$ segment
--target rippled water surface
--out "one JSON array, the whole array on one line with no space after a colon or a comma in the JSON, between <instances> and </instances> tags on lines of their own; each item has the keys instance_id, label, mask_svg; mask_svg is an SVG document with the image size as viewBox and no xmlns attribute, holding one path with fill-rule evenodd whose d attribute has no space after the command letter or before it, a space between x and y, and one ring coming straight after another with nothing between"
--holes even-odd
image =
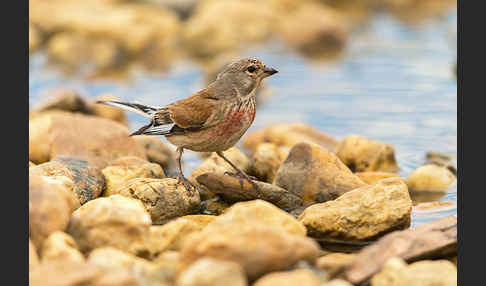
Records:
<instances>
[{"instance_id":1,"label":"rippled water surface","mask_svg":"<svg viewBox=\"0 0 486 286\"><path fill-rule=\"evenodd\" d=\"M245 55L257 57L280 71L277 75L267 79L267 95L258 110L255 121L250 131L262 128L272 123L303 121L339 139L353 133L392 144L395 148L401 176L405 177L424 162L427 150L457 155L457 84L453 72L453 67L456 61L456 40L449 32L455 29L457 17L455 12L442 20L433 22L419 28L411 28L403 25L386 15L380 15L353 36L341 60L331 63L317 63L309 61L275 43L247 51ZM108 82L90 82L80 79L64 77L55 71L44 69L45 58L41 53L30 57L30 106L35 105L41 98L46 89L53 87L73 87L86 96L96 96L103 92L112 93L126 101L136 101L150 105L161 106L183 98L204 87L203 76L200 67L189 62L176 63L166 75L152 75L138 72L130 83ZM413 212L412 226L448 215L456 215L457 189L455 183L440 200L450 202L454 205L438 211ZM186 152L185 173L189 174L199 163L199 157L194 153ZM145 123L145 119L131 113L129 117L132 130Z\"/></svg>"}]
</instances>

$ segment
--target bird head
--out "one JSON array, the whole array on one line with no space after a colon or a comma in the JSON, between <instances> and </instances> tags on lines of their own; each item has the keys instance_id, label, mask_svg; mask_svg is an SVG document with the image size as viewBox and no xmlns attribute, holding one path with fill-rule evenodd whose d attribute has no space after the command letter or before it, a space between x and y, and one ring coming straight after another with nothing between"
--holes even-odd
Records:
<instances>
[{"instance_id":1,"label":"bird head","mask_svg":"<svg viewBox=\"0 0 486 286\"><path fill-rule=\"evenodd\" d=\"M242 97L252 93L260 84L263 79L277 73L278 71L266 65L260 60L253 58L245 58L233 62L225 66L222 72L219 73L216 79L217 82L223 85L229 85L238 90L238 92Z\"/></svg>"}]
</instances>

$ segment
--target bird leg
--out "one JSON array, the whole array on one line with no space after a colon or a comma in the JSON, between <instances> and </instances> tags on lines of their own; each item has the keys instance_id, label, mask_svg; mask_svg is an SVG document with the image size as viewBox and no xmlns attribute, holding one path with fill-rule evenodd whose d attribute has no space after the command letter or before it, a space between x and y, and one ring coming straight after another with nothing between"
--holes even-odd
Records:
<instances>
[{"instance_id":1,"label":"bird leg","mask_svg":"<svg viewBox=\"0 0 486 286\"><path fill-rule=\"evenodd\" d=\"M260 191L260 189L256 183L254 181L258 178L251 176L248 175L236 166L230 161L225 157L221 151L217 151L216 154L225 160L236 172L237 173L225 172L226 175L229 175L238 178L240 181L240 185L242 189L243 187L243 183L242 179L244 179L248 181L252 185L255 190Z\"/></svg>"},{"instance_id":2,"label":"bird leg","mask_svg":"<svg viewBox=\"0 0 486 286\"><path fill-rule=\"evenodd\" d=\"M178 167L177 184L183 183L182 184L184 185L185 189L191 193L191 197L194 194L191 189L194 188L195 191L198 191L197 187L194 184L184 177L182 170L181 161L183 150L183 148L182 147L178 147L176 151L177 151L177 158Z\"/></svg>"}]
</instances>

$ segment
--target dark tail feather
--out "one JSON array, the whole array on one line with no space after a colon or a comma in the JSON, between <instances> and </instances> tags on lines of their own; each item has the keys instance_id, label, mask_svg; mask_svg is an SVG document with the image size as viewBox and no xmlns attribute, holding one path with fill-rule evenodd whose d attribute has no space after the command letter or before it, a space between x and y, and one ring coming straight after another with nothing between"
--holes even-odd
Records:
<instances>
[{"instance_id":1,"label":"dark tail feather","mask_svg":"<svg viewBox=\"0 0 486 286\"><path fill-rule=\"evenodd\" d=\"M143 134L145 130L149 129L152 125L152 123L148 123L150 124L143 126L139 129L136 131L135 131L128 136L140 135Z\"/></svg>"},{"instance_id":2,"label":"dark tail feather","mask_svg":"<svg viewBox=\"0 0 486 286\"><path fill-rule=\"evenodd\" d=\"M148 118L152 118L151 117L157 110L157 108L156 108L135 103L128 103L116 101L98 101L95 103L102 104L103 104L119 108L136 113L137 113Z\"/></svg>"},{"instance_id":3,"label":"dark tail feather","mask_svg":"<svg viewBox=\"0 0 486 286\"><path fill-rule=\"evenodd\" d=\"M130 134L130 136L139 135L168 135L172 133L172 129L176 125L173 123L161 125L152 125L154 124L152 116L157 112L157 108L147 106L135 103L129 103L114 101L97 101L97 103L117 107L122 109L140 114L152 120L149 124L143 126L136 131Z\"/></svg>"},{"instance_id":4,"label":"dark tail feather","mask_svg":"<svg viewBox=\"0 0 486 286\"><path fill-rule=\"evenodd\" d=\"M130 135L130 136L137 135L167 135L171 134L175 125L174 123L170 124L154 126L153 126L151 122L150 124L144 126L139 129L131 134Z\"/></svg>"}]
</instances>

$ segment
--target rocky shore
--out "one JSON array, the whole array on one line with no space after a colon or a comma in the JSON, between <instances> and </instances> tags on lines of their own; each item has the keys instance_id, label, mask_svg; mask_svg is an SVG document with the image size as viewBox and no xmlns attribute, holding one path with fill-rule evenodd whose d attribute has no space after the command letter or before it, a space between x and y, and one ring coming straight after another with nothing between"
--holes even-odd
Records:
<instances>
[{"instance_id":1,"label":"rocky shore","mask_svg":"<svg viewBox=\"0 0 486 286\"><path fill-rule=\"evenodd\" d=\"M30 285L177 285L300 285L332 286L367 285L457 285L457 217L451 216L410 228L412 211L426 212L444 205L437 202L422 203L422 194L444 194L456 179L455 170L446 154L428 153L425 165L420 166L405 179L395 172L399 169L393 145L353 134L339 140L303 123L272 125L245 135L240 146L225 151L226 156L249 174L257 177L260 192L223 173L232 170L225 162L210 154L187 177L200 187L200 192L189 192L169 176L175 168L173 149L158 138L141 136L130 137L124 113L109 106L98 106L71 90L59 90L44 103L31 109L29 123L29 265Z\"/></svg>"}]
</instances>

